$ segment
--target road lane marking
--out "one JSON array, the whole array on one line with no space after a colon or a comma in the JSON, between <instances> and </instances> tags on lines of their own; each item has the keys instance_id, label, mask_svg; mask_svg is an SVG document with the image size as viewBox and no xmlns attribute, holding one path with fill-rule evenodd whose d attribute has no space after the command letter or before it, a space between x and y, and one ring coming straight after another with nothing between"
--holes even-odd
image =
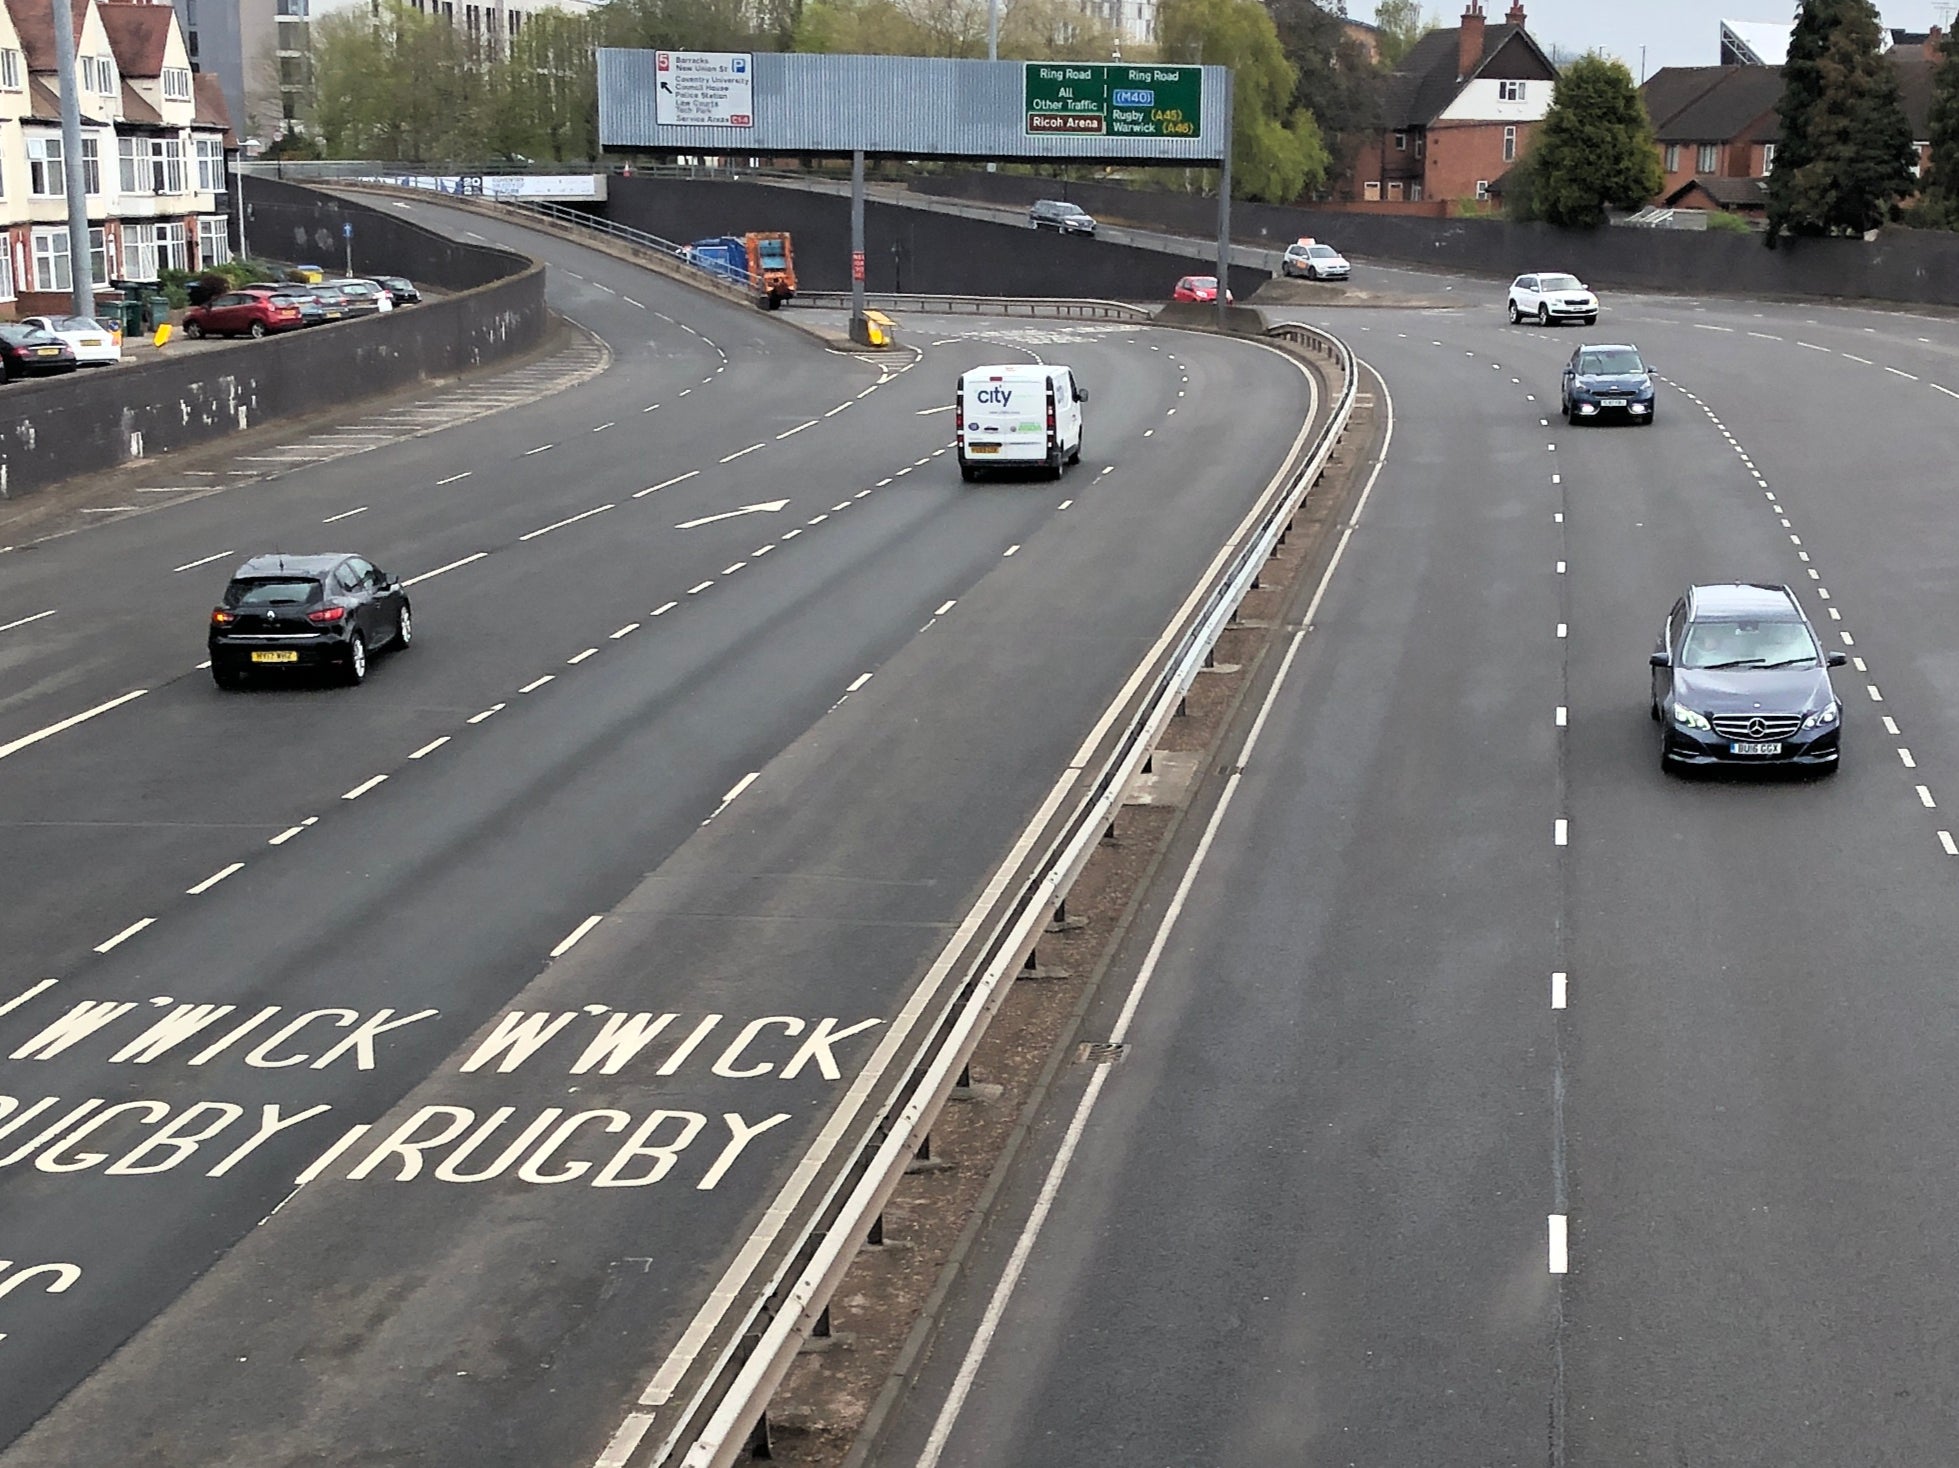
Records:
<instances>
[{"instance_id":1,"label":"road lane marking","mask_svg":"<svg viewBox=\"0 0 1959 1468\"><path fill-rule=\"evenodd\" d=\"M782 433L775 435L777 441L783 440L817 424L820 420L812 419Z\"/></svg>"},{"instance_id":2,"label":"road lane marking","mask_svg":"<svg viewBox=\"0 0 1959 1468\"><path fill-rule=\"evenodd\" d=\"M1059 503L1057 510L1064 511L1071 507L1074 502L1074 499L1068 499Z\"/></svg>"},{"instance_id":3,"label":"road lane marking","mask_svg":"<svg viewBox=\"0 0 1959 1468\"><path fill-rule=\"evenodd\" d=\"M696 595L711 587L714 583L712 579L703 581L688 589L686 594L691 596Z\"/></svg>"},{"instance_id":4,"label":"road lane marking","mask_svg":"<svg viewBox=\"0 0 1959 1468\"><path fill-rule=\"evenodd\" d=\"M5 758L143 696L147 695L148 689L137 689L109 701L18 738L0 747L0 760Z\"/></svg>"},{"instance_id":5,"label":"road lane marking","mask_svg":"<svg viewBox=\"0 0 1959 1468\"><path fill-rule=\"evenodd\" d=\"M595 647L591 647L572 657L567 660L567 665L575 666L596 655L599 650Z\"/></svg>"},{"instance_id":6,"label":"road lane marking","mask_svg":"<svg viewBox=\"0 0 1959 1468\"><path fill-rule=\"evenodd\" d=\"M1870 359L1868 359L1846 352L1838 354L1846 359L1864 365L1873 365Z\"/></svg>"},{"instance_id":7,"label":"road lane marking","mask_svg":"<svg viewBox=\"0 0 1959 1468\"><path fill-rule=\"evenodd\" d=\"M1557 818L1554 822L1554 846L1563 847L1568 845L1568 821L1564 818Z\"/></svg>"},{"instance_id":8,"label":"road lane marking","mask_svg":"<svg viewBox=\"0 0 1959 1468\"><path fill-rule=\"evenodd\" d=\"M1896 368L1887 366L1884 370L1888 373L1893 374L1914 382L1921 380L1914 375Z\"/></svg>"},{"instance_id":9,"label":"road lane marking","mask_svg":"<svg viewBox=\"0 0 1959 1468\"><path fill-rule=\"evenodd\" d=\"M760 771L748 773L725 794L713 813L705 820L701 822L702 827L709 824L729 807L759 776Z\"/></svg>"},{"instance_id":10,"label":"road lane marking","mask_svg":"<svg viewBox=\"0 0 1959 1468\"><path fill-rule=\"evenodd\" d=\"M1888 715L1881 718L1887 733L1895 736L1899 735L1900 731L1894 719Z\"/></svg>"},{"instance_id":11,"label":"road lane marking","mask_svg":"<svg viewBox=\"0 0 1959 1468\"><path fill-rule=\"evenodd\" d=\"M471 725L479 724L503 709L507 705L500 702L470 717L466 722Z\"/></svg>"},{"instance_id":12,"label":"road lane marking","mask_svg":"<svg viewBox=\"0 0 1959 1468\"><path fill-rule=\"evenodd\" d=\"M615 506L611 502L539 528L519 537L519 543L526 542L609 510Z\"/></svg>"},{"instance_id":13,"label":"road lane marking","mask_svg":"<svg viewBox=\"0 0 1959 1468\"><path fill-rule=\"evenodd\" d=\"M420 760L449 742L452 737L444 735L437 738L408 755L411 760Z\"/></svg>"},{"instance_id":14,"label":"road lane marking","mask_svg":"<svg viewBox=\"0 0 1959 1468\"><path fill-rule=\"evenodd\" d=\"M536 455L551 450L556 444L548 443L524 452L522 456L527 457Z\"/></svg>"},{"instance_id":15,"label":"road lane marking","mask_svg":"<svg viewBox=\"0 0 1959 1468\"><path fill-rule=\"evenodd\" d=\"M636 621L623 626L609 635L610 640L618 640L638 629L641 624Z\"/></svg>"},{"instance_id":16,"label":"road lane marking","mask_svg":"<svg viewBox=\"0 0 1959 1468\"><path fill-rule=\"evenodd\" d=\"M594 928L603 921L604 914L596 914L586 918L550 951L549 956L552 960L561 957L568 952Z\"/></svg>"},{"instance_id":17,"label":"road lane marking","mask_svg":"<svg viewBox=\"0 0 1959 1468\"><path fill-rule=\"evenodd\" d=\"M94 951L99 954L107 954L128 939L154 923L155 917L144 917L101 944L95 946Z\"/></svg>"},{"instance_id":18,"label":"road lane marking","mask_svg":"<svg viewBox=\"0 0 1959 1468\"><path fill-rule=\"evenodd\" d=\"M764 443L758 442L748 447L725 456L718 461L722 464L726 464L766 447Z\"/></svg>"},{"instance_id":19,"label":"road lane marking","mask_svg":"<svg viewBox=\"0 0 1959 1468\"><path fill-rule=\"evenodd\" d=\"M487 557L488 552L478 552L471 555L408 579L402 583L404 587L418 584Z\"/></svg>"},{"instance_id":20,"label":"road lane marking","mask_svg":"<svg viewBox=\"0 0 1959 1468\"><path fill-rule=\"evenodd\" d=\"M48 610L15 620L5 624L0 624L0 632L12 630L57 614L57 608Z\"/></svg>"},{"instance_id":21,"label":"road lane marking","mask_svg":"<svg viewBox=\"0 0 1959 1468\"><path fill-rule=\"evenodd\" d=\"M269 840L268 845L279 846L284 844L316 823L320 819L316 816L309 816L296 825L290 827Z\"/></svg>"},{"instance_id":22,"label":"road lane marking","mask_svg":"<svg viewBox=\"0 0 1959 1468\"><path fill-rule=\"evenodd\" d=\"M1823 352L1830 352L1829 348L1798 340L1796 344L1802 348Z\"/></svg>"},{"instance_id":23,"label":"road lane marking","mask_svg":"<svg viewBox=\"0 0 1959 1468\"><path fill-rule=\"evenodd\" d=\"M1567 1006L1568 974L1560 971L1552 973L1552 1009L1563 1011Z\"/></svg>"},{"instance_id":24,"label":"road lane marking","mask_svg":"<svg viewBox=\"0 0 1959 1468\"><path fill-rule=\"evenodd\" d=\"M1568 1272L1568 1220L1565 1214L1550 1214L1548 1218L1548 1264L1550 1273L1562 1275Z\"/></svg>"},{"instance_id":25,"label":"road lane marking","mask_svg":"<svg viewBox=\"0 0 1959 1468\"><path fill-rule=\"evenodd\" d=\"M850 407L852 403L846 402L839 405L829 410L823 415L825 418L832 417Z\"/></svg>"},{"instance_id":26,"label":"road lane marking","mask_svg":"<svg viewBox=\"0 0 1959 1468\"><path fill-rule=\"evenodd\" d=\"M172 574L207 565L234 553L228 549L172 568Z\"/></svg>"},{"instance_id":27,"label":"road lane marking","mask_svg":"<svg viewBox=\"0 0 1959 1468\"><path fill-rule=\"evenodd\" d=\"M1003 557L1010 557L1016 554L1021 547L1020 544L1016 543L1008 547L1003 554Z\"/></svg>"},{"instance_id":28,"label":"road lane marking","mask_svg":"<svg viewBox=\"0 0 1959 1468\"><path fill-rule=\"evenodd\" d=\"M951 610L957 603L957 599L948 600L936 609L934 616L939 617L943 616Z\"/></svg>"},{"instance_id":29,"label":"road lane marking","mask_svg":"<svg viewBox=\"0 0 1959 1468\"><path fill-rule=\"evenodd\" d=\"M692 470L633 493L631 497L635 499L643 497L680 483L697 476L700 471Z\"/></svg>"},{"instance_id":30,"label":"road lane marking","mask_svg":"<svg viewBox=\"0 0 1959 1468\"><path fill-rule=\"evenodd\" d=\"M1556 637L1560 639L1565 639L1568 635L1568 629L1567 624L1562 622L1557 624L1556 631Z\"/></svg>"},{"instance_id":31,"label":"road lane marking","mask_svg":"<svg viewBox=\"0 0 1959 1468\"><path fill-rule=\"evenodd\" d=\"M184 895L201 895L244 867L244 863L240 861L230 864L188 889Z\"/></svg>"},{"instance_id":32,"label":"road lane marking","mask_svg":"<svg viewBox=\"0 0 1959 1468\"><path fill-rule=\"evenodd\" d=\"M1916 787L1916 791L1924 807L1928 809L1936 809L1937 807L1935 799L1927 786L1921 784Z\"/></svg>"},{"instance_id":33,"label":"road lane marking","mask_svg":"<svg viewBox=\"0 0 1959 1468\"><path fill-rule=\"evenodd\" d=\"M555 675L544 675L517 689L519 694L529 694L543 687L555 679Z\"/></svg>"},{"instance_id":34,"label":"road lane marking","mask_svg":"<svg viewBox=\"0 0 1959 1468\"><path fill-rule=\"evenodd\" d=\"M1942 845L1948 855L1959 856L1959 844L1955 844L1953 836L1950 831L1940 830L1938 835Z\"/></svg>"},{"instance_id":35,"label":"road lane marking","mask_svg":"<svg viewBox=\"0 0 1959 1468\"><path fill-rule=\"evenodd\" d=\"M865 672L850 684L846 688L846 693L853 693L859 690L869 682L874 674L870 672Z\"/></svg>"},{"instance_id":36,"label":"road lane marking","mask_svg":"<svg viewBox=\"0 0 1959 1468\"><path fill-rule=\"evenodd\" d=\"M1933 382L1930 386L1935 390L1949 397L1959 398L1959 391L1955 391Z\"/></svg>"},{"instance_id":37,"label":"road lane marking","mask_svg":"<svg viewBox=\"0 0 1959 1468\"><path fill-rule=\"evenodd\" d=\"M610 421L593 427L590 431L594 433L603 432L616 425L616 421Z\"/></svg>"},{"instance_id":38,"label":"road lane marking","mask_svg":"<svg viewBox=\"0 0 1959 1468\"><path fill-rule=\"evenodd\" d=\"M324 518L321 523L328 524L337 522L365 512L368 507L362 506Z\"/></svg>"},{"instance_id":39,"label":"road lane marking","mask_svg":"<svg viewBox=\"0 0 1959 1468\"><path fill-rule=\"evenodd\" d=\"M390 778L385 774L378 774L359 784L343 794L340 799L351 801L359 798Z\"/></svg>"},{"instance_id":40,"label":"road lane marking","mask_svg":"<svg viewBox=\"0 0 1959 1468\"><path fill-rule=\"evenodd\" d=\"M1561 728L1568 726L1568 706L1556 706L1555 715L1555 726Z\"/></svg>"},{"instance_id":41,"label":"road lane marking","mask_svg":"<svg viewBox=\"0 0 1959 1468\"><path fill-rule=\"evenodd\" d=\"M652 610L650 615L656 617L661 616L672 610L678 605L677 601L671 601L671 600Z\"/></svg>"},{"instance_id":42,"label":"road lane marking","mask_svg":"<svg viewBox=\"0 0 1959 1468\"><path fill-rule=\"evenodd\" d=\"M827 512L813 517L807 524L811 527L822 523L830 517Z\"/></svg>"},{"instance_id":43,"label":"road lane marking","mask_svg":"<svg viewBox=\"0 0 1959 1468\"><path fill-rule=\"evenodd\" d=\"M1867 691L1872 702L1883 702L1881 693L1875 684L1867 684Z\"/></svg>"}]
</instances>

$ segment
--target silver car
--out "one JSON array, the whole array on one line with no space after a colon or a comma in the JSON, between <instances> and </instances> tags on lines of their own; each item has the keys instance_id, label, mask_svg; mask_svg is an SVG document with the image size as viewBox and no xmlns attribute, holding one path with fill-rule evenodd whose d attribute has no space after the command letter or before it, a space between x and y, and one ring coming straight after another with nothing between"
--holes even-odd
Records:
<instances>
[{"instance_id":1,"label":"silver car","mask_svg":"<svg viewBox=\"0 0 1959 1468\"><path fill-rule=\"evenodd\" d=\"M1281 274L1286 277L1298 277L1313 280L1345 280L1350 277L1351 269L1349 262L1330 246L1308 239L1302 239L1286 249L1282 261Z\"/></svg>"}]
</instances>

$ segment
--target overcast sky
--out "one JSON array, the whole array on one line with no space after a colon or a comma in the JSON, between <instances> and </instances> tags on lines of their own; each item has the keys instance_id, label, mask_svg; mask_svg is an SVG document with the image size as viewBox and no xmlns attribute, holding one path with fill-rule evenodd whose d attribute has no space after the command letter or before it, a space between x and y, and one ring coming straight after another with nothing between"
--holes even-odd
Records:
<instances>
[{"instance_id":1,"label":"overcast sky","mask_svg":"<svg viewBox=\"0 0 1959 1468\"><path fill-rule=\"evenodd\" d=\"M1638 77L1641 47L1645 45L1647 72L1669 65L1713 65L1719 61L1719 21L1787 21L1796 11L1794 0L1636 0L1614 5L1595 0L1524 0L1530 32L1544 46L1559 45L1577 53L1595 49L1621 57ZM1922 32L1939 18L1934 0L1879 0L1885 25ZM1445 26L1453 26L1464 8L1462 0L1428 0L1424 9ZM1511 0L1484 0L1483 9L1492 22L1500 22ZM1371 19L1372 0L1348 0L1348 14Z\"/></svg>"}]
</instances>

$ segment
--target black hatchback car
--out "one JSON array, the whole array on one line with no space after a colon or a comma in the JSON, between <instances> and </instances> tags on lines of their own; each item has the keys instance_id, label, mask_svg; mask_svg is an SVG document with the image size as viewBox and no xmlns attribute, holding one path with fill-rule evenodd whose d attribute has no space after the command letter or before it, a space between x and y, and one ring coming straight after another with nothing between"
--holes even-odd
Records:
<instances>
[{"instance_id":1,"label":"black hatchback car","mask_svg":"<svg viewBox=\"0 0 1959 1468\"><path fill-rule=\"evenodd\" d=\"M249 675L326 668L351 685L365 681L370 653L386 647L406 648L414 637L410 605L402 583L360 556L344 553L327 555L266 555L247 561L234 573L210 619L208 641L213 679L221 689L238 688Z\"/></svg>"},{"instance_id":2,"label":"black hatchback car","mask_svg":"<svg viewBox=\"0 0 1959 1468\"><path fill-rule=\"evenodd\" d=\"M1654 421L1657 394L1650 366L1643 362L1637 348L1630 345L1587 345L1579 346L1564 368L1561 387L1561 407L1568 422L1595 421L1605 417L1622 417L1647 426Z\"/></svg>"},{"instance_id":3,"label":"black hatchback car","mask_svg":"<svg viewBox=\"0 0 1959 1468\"><path fill-rule=\"evenodd\" d=\"M1842 707L1835 695L1827 669L1845 664L1845 654L1824 651L1795 597L1785 585L1715 584L1692 587L1672 608L1652 659L1650 715L1662 725L1660 756L1662 770L1687 766L1781 764L1835 771L1840 755Z\"/></svg>"}]
</instances>

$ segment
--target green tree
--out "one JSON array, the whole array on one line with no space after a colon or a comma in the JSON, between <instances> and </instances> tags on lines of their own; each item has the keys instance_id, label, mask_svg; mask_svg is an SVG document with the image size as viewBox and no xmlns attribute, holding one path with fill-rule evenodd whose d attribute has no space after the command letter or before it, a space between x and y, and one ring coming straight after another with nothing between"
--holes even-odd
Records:
<instances>
[{"instance_id":1,"label":"green tree","mask_svg":"<svg viewBox=\"0 0 1959 1468\"><path fill-rule=\"evenodd\" d=\"M1939 45L1933 77L1933 90L1928 129L1931 148L1931 165L1921 200L1912 212L1915 223L1946 229L1959 229L1959 38L1948 32Z\"/></svg>"},{"instance_id":2,"label":"green tree","mask_svg":"<svg viewBox=\"0 0 1959 1468\"><path fill-rule=\"evenodd\" d=\"M1312 0L1265 0L1285 56L1296 72L1291 106L1312 115L1331 163L1346 165L1378 116L1378 94L1382 76L1359 41L1347 31L1345 17Z\"/></svg>"},{"instance_id":3,"label":"green tree","mask_svg":"<svg viewBox=\"0 0 1959 1468\"><path fill-rule=\"evenodd\" d=\"M1899 201L1915 189L1911 130L1902 106L1896 71L1881 50L1883 32L1873 0L1802 0L1783 69L1782 136L1768 183L1768 245L1773 248L1781 234L1811 235L1861 233L1877 227Z\"/></svg>"},{"instance_id":4,"label":"green tree","mask_svg":"<svg viewBox=\"0 0 1959 1468\"><path fill-rule=\"evenodd\" d=\"M326 16L313 27L315 117L324 145L331 156L436 163L473 160L483 157L485 84L467 37L448 21L415 10L400 0L388 0L377 10L354 9Z\"/></svg>"},{"instance_id":5,"label":"green tree","mask_svg":"<svg viewBox=\"0 0 1959 1468\"><path fill-rule=\"evenodd\" d=\"M1381 0L1377 6L1375 23L1378 33L1379 60L1383 66L1392 71L1422 37L1435 28L1433 20L1424 17L1420 0Z\"/></svg>"},{"instance_id":6,"label":"green tree","mask_svg":"<svg viewBox=\"0 0 1959 1468\"><path fill-rule=\"evenodd\" d=\"M1284 202L1324 182L1330 160L1313 114L1291 105L1297 74L1283 52L1271 14L1256 0L1164 0L1158 19L1159 51L1163 61L1227 66L1235 71L1232 153L1235 195Z\"/></svg>"},{"instance_id":7,"label":"green tree","mask_svg":"<svg viewBox=\"0 0 1959 1468\"><path fill-rule=\"evenodd\" d=\"M1664 174L1650 121L1630 73L1623 63L1594 53L1578 59L1556 82L1550 109L1536 130L1523 167L1512 171L1530 213L1560 226L1590 228L1604 223L1607 209L1645 206L1664 184Z\"/></svg>"}]
</instances>

